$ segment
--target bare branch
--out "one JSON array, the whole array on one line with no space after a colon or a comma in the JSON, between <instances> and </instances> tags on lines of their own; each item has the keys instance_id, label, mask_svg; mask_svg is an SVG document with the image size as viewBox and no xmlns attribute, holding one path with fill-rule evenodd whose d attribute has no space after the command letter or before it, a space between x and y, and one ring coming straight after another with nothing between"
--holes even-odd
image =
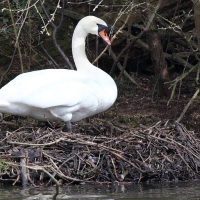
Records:
<instances>
[{"instance_id":1,"label":"bare branch","mask_svg":"<svg viewBox=\"0 0 200 200\"><path fill-rule=\"evenodd\" d=\"M74 69L74 68L68 58L62 50L58 44L57 41L56 37L57 31L60 27L63 20L63 11L62 11L61 15L61 19L60 22L58 26L56 26L50 18L48 14L44 5L44 1L43 3L42 0L40 0L41 5L46 16L49 21L49 22L53 28L53 36L52 34L54 44L59 53L65 61L67 64L69 68L70 69ZM63 9L64 9L64 0L62 1L63 5Z\"/></svg>"}]
</instances>

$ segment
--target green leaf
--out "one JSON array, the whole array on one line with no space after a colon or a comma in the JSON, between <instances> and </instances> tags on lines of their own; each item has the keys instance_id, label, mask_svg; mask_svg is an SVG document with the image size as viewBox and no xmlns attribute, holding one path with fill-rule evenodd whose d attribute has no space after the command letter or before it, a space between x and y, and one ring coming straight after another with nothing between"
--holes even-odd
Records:
<instances>
[{"instance_id":1,"label":"green leaf","mask_svg":"<svg viewBox=\"0 0 200 200\"><path fill-rule=\"evenodd\" d=\"M10 28L7 28L7 32L13 32L13 28L12 27L8 27Z\"/></svg>"},{"instance_id":2,"label":"green leaf","mask_svg":"<svg viewBox=\"0 0 200 200\"><path fill-rule=\"evenodd\" d=\"M3 24L5 24L10 20L8 18L3 18Z\"/></svg>"},{"instance_id":3,"label":"green leaf","mask_svg":"<svg viewBox=\"0 0 200 200\"><path fill-rule=\"evenodd\" d=\"M52 61L48 61L49 65L53 65L53 62Z\"/></svg>"}]
</instances>

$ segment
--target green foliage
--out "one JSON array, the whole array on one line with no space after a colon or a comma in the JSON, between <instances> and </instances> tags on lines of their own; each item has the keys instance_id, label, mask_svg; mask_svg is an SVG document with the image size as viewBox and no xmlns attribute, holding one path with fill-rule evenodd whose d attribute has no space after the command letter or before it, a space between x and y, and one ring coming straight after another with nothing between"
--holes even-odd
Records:
<instances>
[{"instance_id":1,"label":"green foliage","mask_svg":"<svg viewBox=\"0 0 200 200\"><path fill-rule=\"evenodd\" d=\"M10 167L0 158L0 172L4 171Z\"/></svg>"},{"instance_id":2,"label":"green foliage","mask_svg":"<svg viewBox=\"0 0 200 200\"><path fill-rule=\"evenodd\" d=\"M8 18L4 17L3 20L3 24L5 24L10 20Z\"/></svg>"}]
</instances>

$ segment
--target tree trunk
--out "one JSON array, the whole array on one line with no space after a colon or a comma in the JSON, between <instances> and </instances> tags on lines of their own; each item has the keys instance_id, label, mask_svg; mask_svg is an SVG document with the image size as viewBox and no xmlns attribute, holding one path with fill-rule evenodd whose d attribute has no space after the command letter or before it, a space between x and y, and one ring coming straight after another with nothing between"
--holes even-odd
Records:
<instances>
[{"instance_id":1,"label":"tree trunk","mask_svg":"<svg viewBox=\"0 0 200 200\"><path fill-rule=\"evenodd\" d=\"M169 76L167 66L167 64L165 60L165 56L163 52L163 48L161 42L161 41L157 32L156 25L154 22L154 19L151 21L152 16L153 12L151 12L152 8L148 3L146 5L147 9L143 12L145 17L145 20L146 24L150 22L151 22L150 26L148 30L147 29L146 39L147 37L147 42L149 46L150 53L153 66L155 75L156 93L159 97L160 96L164 95L169 96L169 92L168 87L165 83L165 82L169 81Z\"/></svg>"},{"instance_id":2,"label":"tree trunk","mask_svg":"<svg viewBox=\"0 0 200 200\"><path fill-rule=\"evenodd\" d=\"M194 4L194 12L195 22L196 34L197 32L198 45L199 51L200 49L200 0L192 0L192 1Z\"/></svg>"},{"instance_id":3,"label":"tree trunk","mask_svg":"<svg viewBox=\"0 0 200 200\"><path fill-rule=\"evenodd\" d=\"M169 91L167 87L167 85L165 85L165 82L169 81L169 77L167 68L167 64L165 60L165 57L163 51L162 45L158 35L156 31L152 30L149 30L147 33L146 38L147 36L147 42L149 46L150 50L151 58L154 70L155 76L156 92L158 96L160 96L164 95L169 96ZM151 28L153 28L152 25Z\"/></svg>"}]
</instances>

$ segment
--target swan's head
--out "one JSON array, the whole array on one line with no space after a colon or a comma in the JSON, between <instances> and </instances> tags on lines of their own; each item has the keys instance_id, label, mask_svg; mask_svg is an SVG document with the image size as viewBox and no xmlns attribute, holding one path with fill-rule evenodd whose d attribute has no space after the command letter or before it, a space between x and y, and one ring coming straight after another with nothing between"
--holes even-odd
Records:
<instances>
[{"instance_id":1,"label":"swan's head","mask_svg":"<svg viewBox=\"0 0 200 200\"><path fill-rule=\"evenodd\" d=\"M82 18L79 23L81 23L84 29L87 33L93 34L99 36L109 45L111 45L111 43L108 35L110 30L105 22L99 18L98 18L94 16L88 16L83 18Z\"/></svg>"}]
</instances>

